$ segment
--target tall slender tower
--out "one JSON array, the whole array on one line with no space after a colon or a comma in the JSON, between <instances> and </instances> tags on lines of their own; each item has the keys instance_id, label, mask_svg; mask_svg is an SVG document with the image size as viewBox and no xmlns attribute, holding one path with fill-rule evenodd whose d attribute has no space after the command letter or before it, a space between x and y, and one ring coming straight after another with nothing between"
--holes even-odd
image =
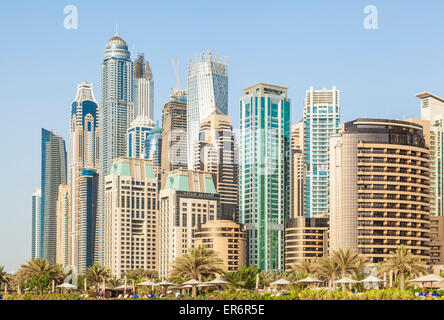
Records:
<instances>
[{"instance_id":1,"label":"tall slender tower","mask_svg":"<svg viewBox=\"0 0 444 320\"><path fill-rule=\"evenodd\" d=\"M189 60L188 73L188 94L187 117L188 121L187 126L187 141L188 167L191 171L194 165L194 155L195 157L194 147L199 135L200 124L204 118L208 116L217 108L225 115L228 111L228 65L225 57L223 62L216 56L214 59L210 51L208 54L203 53L200 59L196 57Z\"/></svg>"},{"instance_id":2,"label":"tall slender tower","mask_svg":"<svg viewBox=\"0 0 444 320\"><path fill-rule=\"evenodd\" d=\"M194 169L212 173L217 192L220 196L220 209L218 219L238 222L238 166L235 157L235 152L234 147L235 143L230 116L222 114L217 108L213 113L203 120L200 127L199 138L194 149L196 152Z\"/></svg>"},{"instance_id":3,"label":"tall slender tower","mask_svg":"<svg viewBox=\"0 0 444 320\"><path fill-rule=\"evenodd\" d=\"M102 65L101 82L101 102L99 110L99 146L100 169L99 188L98 235L98 252L99 262L102 266L104 262L104 249L103 245L104 229L104 209L103 205L104 193L104 178L109 173L113 159L127 155L127 131L130 124L134 119L133 84L133 66L126 42L116 33L107 43Z\"/></svg>"},{"instance_id":4,"label":"tall slender tower","mask_svg":"<svg viewBox=\"0 0 444 320\"><path fill-rule=\"evenodd\" d=\"M306 174L304 188L304 212L307 217L313 217L319 214L327 214L329 211L329 199L328 195L329 181L329 163L328 159L329 151L329 140L331 135L338 133L340 117L339 92L334 86L331 90L324 89L320 90L314 90L312 86L306 93L304 113L304 144L305 170Z\"/></svg>"},{"instance_id":5,"label":"tall slender tower","mask_svg":"<svg viewBox=\"0 0 444 320\"><path fill-rule=\"evenodd\" d=\"M42 144L41 167L41 198L40 221L40 234L41 244L39 256L53 263L56 263L56 241L57 225L56 206L59 190L59 185L66 184L67 178L67 164L65 143L62 137L52 132L42 128Z\"/></svg>"},{"instance_id":6,"label":"tall slender tower","mask_svg":"<svg viewBox=\"0 0 444 320\"><path fill-rule=\"evenodd\" d=\"M444 99L429 92L424 92L416 95L421 101L421 121L429 121L428 125L423 125L427 142L429 144L431 161L430 172L430 180L431 204L430 208L432 216L444 216L444 141Z\"/></svg>"},{"instance_id":7,"label":"tall slender tower","mask_svg":"<svg viewBox=\"0 0 444 320\"><path fill-rule=\"evenodd\" d=\"M155 122L153 121L154 113L154 83L152 77L152 73L148 61L145 61L143 53L139 55L134 64L134 86L135 108L137 115L136 119L131 123L128 132L128 156L135 158L143 158L145 153L145 141L151 129L155 127Z\"/></svg>"},{"instance_id":8,"label":"tall slender tower","mask_svg":"<svg viewBox=\"0 0 444 320\"><path fill-rule=\"evenodd\" d=\"M181 168L188 169L187 158L187 100L184 92L182 92L182 96L172 94L170 101L166 103L162 111L162 144L161 167L161 188L165 187L166 178L169 172L171 172Z\"/></svg>"},{"instance_id":9,"label":"tall slender tower","mask_svg":"<svg viewBox=\"0 0 444 320\"><path fill-rule=\"evenodd\" d=\"M37 188L36 193L35 191L32 195L32 248L31 259L39 258L39 249L41 245L40 230L40 214L41 192L41 188Z\"/></svg>"},{"instance_id":10,"label":"tall slender tower","mask_svg":"<svg viewBox=\"0 0 444 320\"><path fill-rule=\"evenodd\" d=\"M247 228L247 239L248 245L247 264L256 265L262 270L284 270L284 224L290 213L290 101L287 97L287 88L260 83L245 89L244 94L240 101L240 116L239 191L240 223L245 224Z\"/></svg>"},{"instance_id":11,"label":"tall slender tower","mask_svg":"<svg viewBox=\"0 0 444 320\"><path fill-rule=\"evenodd\" d=\"M70 264L75 267L77 272L84 271L85 265L80 266L78 261L88 259L84 257L79 256L87 253L83 251L79 252L79 241L84 235L85 229L80 227L80 220L94 209L94 215L97 203L87 203L85 198L80 196L80 182L84 170L92 170L97 171L99 164L99 137L98 106L93 93L92 85L85 81L78 85L77 94L75 99L72 104L71 113L70 154L70 192L71 200L69 236L70 256L68 260ZM96 217L89 217L95 221Z\"/></svg>"}]
</instances>

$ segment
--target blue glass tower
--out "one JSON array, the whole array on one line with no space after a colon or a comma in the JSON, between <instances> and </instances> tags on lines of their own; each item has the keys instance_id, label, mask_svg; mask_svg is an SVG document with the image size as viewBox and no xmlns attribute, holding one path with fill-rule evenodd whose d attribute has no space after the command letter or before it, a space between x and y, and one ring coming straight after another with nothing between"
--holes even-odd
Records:
<instances>
[{"instance_id":1,"label":"blue glass tower","mask_svg":"<svg viewBox=\"0 0 444 320\"><path fill-rule=\"evenodd\" d=\"M66 184L67 178L67 163L65 143L62 137L52 132L42 128L41 182L40 222L40 238L42 242L39 248L39 256L53 263L56 263L56 230L57 226L56 215L56 204L58 196L59 185Z\"/></svg>"},{"instance_id":2,"label":"blue glass tower","mask_svg":"<svg viewBox=\"0 0 444 320\"><path fill-rule=\"evenodd\" d=\"M153 169L155 173L158 177L158 186L160 190L161 169L161 165L162 143L162 129L158 127L154 127L150 132L146 139L145 144L145 159L153 160Z\"/></svg>"},{"instance_id":3,"label":"blue glass tower","mask_svg":"<svg viewBox=\"0 0 444 320\"><path fill-rule=\"evenodd\" d=\"M245 89L240 102L239 185L239 205L240 223L245 224L247 228L247 265L256 265L262 270L284 270L284 224L290 213L290 101L287 97L287 88L261 83Z\"/></svg>"}]
</instances>

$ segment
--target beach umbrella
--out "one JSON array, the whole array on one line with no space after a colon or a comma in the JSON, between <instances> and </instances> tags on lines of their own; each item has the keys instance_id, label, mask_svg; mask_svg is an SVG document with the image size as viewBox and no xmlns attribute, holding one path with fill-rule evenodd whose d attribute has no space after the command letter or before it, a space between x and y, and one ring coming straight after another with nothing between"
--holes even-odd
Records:
<instances>
[{"instance_id":1,"label":"beach umbrella","mask_svg":"<svg viewBox=\"0 0 444 320\"><path fill-rule=\"evenodd\" d=\"M349 289L351 290L351 285L352 283L356 283L360 282L347 277L344 277L344 278L334 281L334 283L339 284L344 284L342 285L348 284L350 285Z\"/></svg>"},{"instance_id":2,"label":"beach umbrella","mask_svg":"<svg viewBox=\"0 0 444 320\"><path fill-rule=\"evenodd\" d=\"M370 283L384 282L384 280L378 278L372 275L369 276L359 282Z\"/></svg>"},{"instance_id":3,"label":"beach umbrella","mask_svg":"<svg viewBox=\"0 0 444 320\"><path fill-rule=\"evenodd\" d=\"M61 288L68 289L68 290L71 289L77 289L77 286L67 283L63 283L63 284L57 286L57 288Z\"/></svg>"},{"instance_id":4,"label":"beach umbrella","mask_svg":"<svg viewBox=\"0 0 444 320\"><path fill-rule=\"evenodd\" d=\"M196 286L200 285L203 283L194 279L192 279L188 281L183 283L185 285L191 285L192 287L192 295L194 298L197 294L196 290Z\"/></svg>"},{"instance_id":5,"label":"beach umbrella","mask_svg":"<svg viewBox=\"0 0 444 320\"><path fill-rule=\"evenodd\" d=\"M118 290L125 290L130 289L133 287L129 285L123 285L119 286L113 289Z\"/></svg>"},{"instance_id":6,"label":"beach umbrella","mask_svg":"<svg viewBox=\"0 0 444 320\"><path fill-rule=\"evenodd\" d=\"M228 285L229 283L229 282L219 279L215 279L206 283L208 284L218 286Z\"/></svg>"},{"instance_id":7,"label":"beach umbrella","mask_svg":"<svg viewBox=\"0 0 444 320\"><path fill-rule=\"evenodd\" d=\"M153 282L151 281L147 281L143 282L136 284L139 286L152 286L157 285Z\"/></svg>"},{"instance_id":8,"label":"beach umbrella","mask_svg":"<svg viewBox=\"0 0 444 320\"><path fill-rule=\"evenodd\" d=\"M176 284L166 281L161 281L161 282L154 284L157 286L161 286L165 293L166 293L166 288L170 286L175 286Z\"/></svg>"},{"instance_id":9,"label":"beach umbrella","mask_svg":"<svg viewBox=\"0 0 444 320\"><path fill-rule=\"evenodd\" d=\"M318 279L307 276L306 278L296 281L298 283L321 283L322 281Z\"/></svg>"},{"instance_id":10,"label":"beach umbrella","mask_svg":"<svg viewBox=\"0 0 444 320\"><path fill-rule=\"evenodd\" d=\"M344 278L334 281L334 283L340 284L344 284L355 283L360 282L347 277L344 277Z\"/></svg>"},{"instance_id":11,"label":"beach umbrella","mask_svg":"<svg viewBox=\"0 0 444 320\"><path fill-rule=\"evenodd\" d=\"M444 277L443 279L441 276L433 274L429 274L424 276L422 276L411 280L408 282L417 282L422 284L422 288L424 287L424 283L430 283L430 288L432 292L433 282L440 282L444 281Z\"/></svg>"},{"instance_id":12,"label":"beach umbrella","mask_svg":"<svg viewBox=\"0 0 444 320\"><path fill-rule=\"evenodd\" d=\"M269 284L278 286L281 285L287 285L291 284L291 282L287 280L283 279L278 279L280 280L277 280Z\"/></svg>"}]
</instances>

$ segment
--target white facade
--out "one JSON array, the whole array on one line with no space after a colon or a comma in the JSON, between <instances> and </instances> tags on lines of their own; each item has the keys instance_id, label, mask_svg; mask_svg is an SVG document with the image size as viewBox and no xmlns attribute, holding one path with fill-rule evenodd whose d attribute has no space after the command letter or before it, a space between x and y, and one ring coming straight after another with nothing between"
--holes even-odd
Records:
<instances>
[{"instance_id":1,"label":"white facade","mask_svg":"<svg viewBox=\"0 0 444 320\"><path fill-rule=\"evenodd\" d=\"M211 52L207 54L203 53L200 59L196 58L189 61L188 74L187 117L188 121L187 126L187 141L188 169L193 169L195 153L194 148L195 144L198 139L201 121L211 114L217 108L225 115L228 111L228 66L226 61L220 62L219 57L213 58Z\"/></svg>"}]
</instances>

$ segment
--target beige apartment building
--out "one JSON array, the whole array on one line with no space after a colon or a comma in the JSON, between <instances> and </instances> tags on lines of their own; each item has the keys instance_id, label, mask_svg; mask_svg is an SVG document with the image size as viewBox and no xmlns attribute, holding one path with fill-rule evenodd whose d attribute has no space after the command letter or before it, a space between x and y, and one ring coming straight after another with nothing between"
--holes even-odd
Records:
<instances>
[{"instance_id":1,"label":"beige apartment building","mask_svg":"<svg viewBox=\"0 0 444 320\"><path fill-rule=\"evenodd\" d=\"M430 265L444 265L444 216L432 216L430 220Z\"/></svg>"},{"instance_id":2,"label":"beige apartment building","mask_svg":"<svg viewBox=\"0 0 444 320\"><path fill-rule=\"evenodd\" d=\"M344 130L339 134L331 137L330 146L330 226L329 249L334 250L351 248L369 258L371 262L376 263L383 261L395 251L402 243L411 252L425 261L429 260L430 250L429 246L430 228L430 155L424 139L422 126L411 122L380 119L358 119L344 124Z\"/></svg>"},{"instance_id":3,"label":"beige apartment building","mask_svg":"<svg viewBox=\"0 0 444 320\"><path fill-rule=\"evenodd\" d=\"M105 267L110 269L112 274L118 278L122 278L126 271L135 269L158 270L158 264L157 241L158 237L157 226L157 201L158 197L157 186L158 180L154 172L152 161L143 159L122 157L114 160L109 174L105 178L105 187L104 210L105 215L104 242L105 255L104 257Z\"/></svg>"},{"instance_id":4,"label":"beige apartment building","mask_svg":"<svg viewBox=\"0 0 444 320\"><path fill-rule=\"evenodd\" d=\"M238 166L235 159L235 152L234 137L232 129L231 117L222 113L216 108L209 116L202 120L199 133L199 138L196 142L195 146L194 169L212 173L213 179L215 184L216 190L220 197L220 209L218 219L225 220L231 220L236 222L239 220L238 191Z\"/></svg>"},{"instance_id":5,"label":"beige apartment building","mask_svg":"<svg viewBox=\"0 0 444 320\"><path fill-rule=\"evenodd\" d=\"M246 265L246 227L230 220L210 220L204 224L195 226L193 239L194 241L193 247L204 246L207 248L215 250L224 262L224 267L226 272L236 271L240 265Z\"/></svg>"},{"instance_id":6,"label":"beige apartment building","mask_svg":"<svg viewBox=\"0 0 444 320\"><path fill-rule=\"evenodd\" d=\"M291 207L292 205L291 213L291 217L294 218L299 217L304 215L304 164L303 141L303 123L301 120L300 122L292 126L291 131Z\"/></svg>"},{"instance_id":7,"label":"beige apartment building","mask_svg":"<svg viewBox=\"0 0 444 320\"><path fill-rule=\"evenodd\" d=\"M328 255L328 244L329 222L328 215L321 215L317 217L309 218L301 216L286 220L285 237L285 270L291 270L294 265L305 260L311 260L324 257Z\"/></svg>"},{"instance_id":8,"label":"beige apartment building","mask_svg":"<svg viewBox=\"0 0 444 320\"><path fill-rule=\"evenodd\" d=\"M159 217L158 225L159 231L158 239L159 247L159 274L162 279L167 279L172 265L175 259L188 252L188 248L192 247L193 239L193 228L197 225L205 224L210 220L215 220L218 214L219 200L219 196L216 192L211 173L198 171L179 169L168 174L165 186L160 192L159 197L160 201L158 218Z\"/></svg>"},{"instance_id":9,"label":"beige apartment building","mask_svg":"<svg viewBox=\"0 0 444 320\"><path fill-rule=\"evenodd\" d=\"M58 198L56 204L56 263L61 265L66 266L70 264L70 245L69 245L71 230L70 226L71 222L70 217L70 207L71 203L70 194L70 187L67 185L59 185Z\"/></svg>"}]
</instances>

